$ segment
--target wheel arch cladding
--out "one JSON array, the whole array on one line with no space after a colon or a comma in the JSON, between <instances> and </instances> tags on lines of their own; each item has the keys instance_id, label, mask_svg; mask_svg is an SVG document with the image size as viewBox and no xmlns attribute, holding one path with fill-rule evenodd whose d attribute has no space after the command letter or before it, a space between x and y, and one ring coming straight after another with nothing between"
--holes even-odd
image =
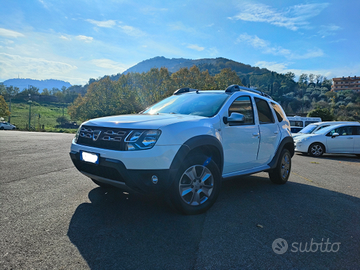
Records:
<instances>
[{"instance_id":1,"label":"wheel arch cladding","mask_svg":"<svg viewBox=\"0 0 360 270\"><path fill-rule=\"evenodd\" d=\"M281 153L283 149L285 149L289 150L292 158L294 154L294 142L292 137L287 137L283 139L279 146L275 155L269 164L268 164L272 169L276 167L277 164Z\"/></svg>"},{"instance_id":2,"label":"wheel arch cladding","mask_svg":"<svg viewBox=\"0 0 360 270\"><path fill-rule=\"evenodd\" d=\"M177 153L174 158L170 167L172 169L178 169L181 165L184 159L189 155L194 155L198 153L204 154L213 160L217 165L219 169L220 173L222 173L223 165L223 149L221 144L219 140L215 137L208 135L201 135L192 138L187 141L182 145ZM207 160L203 162L210 162Z\"/></svg>"}]
</instances>

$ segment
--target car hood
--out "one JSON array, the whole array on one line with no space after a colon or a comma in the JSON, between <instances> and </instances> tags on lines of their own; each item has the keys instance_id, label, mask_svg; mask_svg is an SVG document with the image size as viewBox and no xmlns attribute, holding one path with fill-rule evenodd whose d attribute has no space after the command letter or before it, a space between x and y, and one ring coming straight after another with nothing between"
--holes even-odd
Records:
<instances>
[{"instance_id":1,"label":"car hood","mask_svg":"<svg viewBox=\"0 0 360 270\"><path fill-rule=\"evenodd\" d=\"M316 137L322 134L303 134L298 136L297 135L294 139L295 142L295 140L298 141L305 138L309 138Z\"/></svg>"},{"instance_id":2,"label":"car hood","mask_svg":"<svg viewBox=\"0 0 360 270\"><path fill-rule=\"evenodd\" d=\"M201 116L188 115L174 114L158 114L154 115L146 114L135 114L131 115L124 115L105 117L90 120L83 123L85 125L104 127L114 128L135 129L158 129L164 126L172 124L177 123L188 121L195 121L206 118Z\"/></svg>"}]
</instances>

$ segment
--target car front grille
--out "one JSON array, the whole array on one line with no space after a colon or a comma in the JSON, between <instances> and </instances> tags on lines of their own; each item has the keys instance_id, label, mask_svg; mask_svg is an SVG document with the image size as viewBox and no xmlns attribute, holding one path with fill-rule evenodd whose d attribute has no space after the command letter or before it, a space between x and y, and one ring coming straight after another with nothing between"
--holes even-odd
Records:
<instances>
[{"instance_id":1,"label":"car front grille","mask_svg":"<svg viewBox=\"0 0 360 270\"><path fill-rule=\"evenodd\" d=\"M84 145L99 148L103 148L107 149L125 151L125 144L124 140L131 130L126 129L112 128L100 127L86 126L82 126L78 136L77 144Z\"/></svg>"}]
</instances>

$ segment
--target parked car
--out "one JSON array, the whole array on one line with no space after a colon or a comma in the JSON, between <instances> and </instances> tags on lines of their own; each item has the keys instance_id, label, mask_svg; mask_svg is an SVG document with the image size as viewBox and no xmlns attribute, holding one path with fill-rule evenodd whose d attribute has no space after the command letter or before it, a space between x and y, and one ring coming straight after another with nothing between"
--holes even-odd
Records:
<instances>
[{"instance_id":1,"label":"parked car","mask_svg":"<svg viewBox=\"0 0 360 270\"><path fill-rule=\"evenodd\" d=\"M310 134L314 133L319 130L323 128L327 127L331 125L346 124L351 124L355 123L356 124L360 122L342 121L326 121L324 122L319 122L310 124L305 127L298 132L292 134L293 138L294 138L301 135Z\"/></svg>"},{"instance_id":2,"label":"parked car","mask_svg":"<svg viewBox=\"0 0 360 270\"><path fill-rule=\"evenodd\" d=\"M294 139L295 147L295 151L298 152L307 153L312 156L317 157L321 156L325 153L355 154L360 157L360 123L352 123L350 124L340 124L333 126L329 126L325 128L319 130L312 134L308 134L299 136Z\"/></svg>"},{"instance_id":3,"label":"parked car","mask_svg":"<svg viewBox=\"0 0 360 270\"><path fill-rule=\"evenodd\" d=\"M81 125L71 145L70 156L76 168L101 187L113 186L138 192L164 194L169 197L175 207L184 214L196 214L203 213L213 205L219 193L222 180L231 177L251 174L263 171L268 172L271 182L278 184L286 184L291 170L291 159L294 153L294 143L290 131L290 125L283 110L279 104L262 92L232 84L225 90L207 91L185 88L179 89L171 96L150 107L140 114L107 117L90 120Z\"/></svg>"},{"instance_id":4,"label":"parked car","mask_svg":"<svg viewBox=\"0 0 360 270\"><path fill-rule=\"evenodd\" d=\"M16 128L16 126L11 124L7 122L0 122L0 130L15 130Z\"/></svg>"},{"instance_id":5,"label":"parked car","mask_svg":"<svg viewBox=\"0 0 360 270\"><path fill-rule=\"evenodd\" d=\"M292 133L296 133L298 132L308 125L312 123L320 122L323 120L319 117L304 117L296 116L287 117L290 122L291 130Z\"/></svg>"}]
</instances>

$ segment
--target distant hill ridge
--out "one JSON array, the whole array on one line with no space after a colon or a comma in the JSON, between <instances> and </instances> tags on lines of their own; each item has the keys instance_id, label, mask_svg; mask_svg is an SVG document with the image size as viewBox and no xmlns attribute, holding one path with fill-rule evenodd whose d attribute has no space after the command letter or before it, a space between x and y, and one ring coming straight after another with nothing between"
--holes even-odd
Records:
<instances>
[{"instance_id":1,"label":"distant hill ridge","mask_svg":"<svg viewBox=\"0 0 360 270\"><path fill-rule=\"evenodd\" d=\"M26 88L26 90L29 86L33 86L39 89L40 94L45 87L49 90L53 89L51 88L56 88L60 89L64 86L67 88L73 86L68 82L52 79L42 80L26 79L22 79L18 78L20 79L9 79L4 81L3 84L8 87L10 86L17 87L22 91L22 90Z\"/></svg>"},{"instance_id":2,"label":"distant hill ridge","mask_svg":"<svg viewBox=\"0 0 360 270\"><path fill-rule=\"evenodd\" d=\"M235 71L239 76L252 75L260 75L271 72L266 69L262 69L231 60L224 58L207 58L194 60L190 59L180 58L174 58L170 59L162 56L158 56L141 62L137 64L123 72L123 74L131 73L139 73L148 72L152 68L159 68L165 67L172 73L176 72L182 68L190 68L195 65L202 71L208 70L211 76L220 73L223 68L229 68ZM109 76L113 80L117 80L122 74L118 73L120 74Z\"/></svg>"}]
</instances>

